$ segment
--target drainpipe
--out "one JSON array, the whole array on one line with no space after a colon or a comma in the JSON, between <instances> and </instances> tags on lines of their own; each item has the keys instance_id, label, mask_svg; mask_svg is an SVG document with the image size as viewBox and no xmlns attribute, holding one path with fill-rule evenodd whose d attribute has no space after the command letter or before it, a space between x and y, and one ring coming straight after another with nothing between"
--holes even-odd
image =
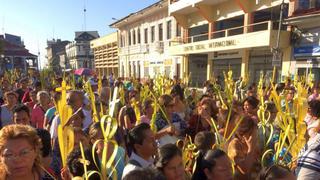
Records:
<instances>
[{"instance_id":1,"label":"drainpipe","mask_svg":"<svg viewBox=\"0 0 320 180\"><path fill-rule=\"evenodd\" d=\"M283 21L283 16L284 4L284 0L282 0L282 2L280 8L279 26L278 28L277 35L276 48L275 46L272 50L273 56L273 60L272 58L273 63L277 61L278 60L280 64L279 66L282 67L282 58L280 58L281 54L281 50L279 46L280 46L281 30L282 25Z\"/></svg>"}]
</instances>

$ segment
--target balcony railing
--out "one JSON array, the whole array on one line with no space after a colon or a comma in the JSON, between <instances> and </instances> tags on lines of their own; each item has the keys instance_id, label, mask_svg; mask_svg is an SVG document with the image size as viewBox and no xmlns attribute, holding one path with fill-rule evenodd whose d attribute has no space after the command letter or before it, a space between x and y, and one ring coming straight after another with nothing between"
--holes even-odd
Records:
<instances>
[{"instance_id":1,"label":"balcony railing","mask_svg":"<svg viewBox=\"0 0 320 180\"><path fill-rule=\"evenodd\" d=\"M211 34L207 33L200 34L192 36L190 36L186 38L181 38L171 41L170 45L178 45L187 43L191 43L213 39L228 37L248 33L259 32L257 31L273 30L278 29L278 22L270 21L263 21L265 22L261 22L247 25L248 26L242 26L221 30L212 32ZM283 26L283 30L287 29L285 28L287 27Z\"/></svg>"},{"instance_id":2,"label":"balcony railing","mask_svg":"<svg viewBox=\"0 0 320 180\"><path fill-rule=\"evenodd\" d=\"M138 45L128 46L120 48L120 49L119 53L122 54L133 54L148 53L149 51L149 45L147 44L140 44Z\"/></svg>"}]
</instances>

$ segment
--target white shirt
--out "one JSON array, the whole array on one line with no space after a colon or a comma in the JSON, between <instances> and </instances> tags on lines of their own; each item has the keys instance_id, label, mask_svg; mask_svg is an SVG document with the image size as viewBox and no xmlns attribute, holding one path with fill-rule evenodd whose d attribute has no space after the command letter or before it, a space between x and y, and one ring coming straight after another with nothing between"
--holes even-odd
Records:
<instances>
[{"instance_id":1,"label":"white shirt","mask_svg":"<svg viewBox=\"0 0 320 180\"><path fill-rule=\"evenodd\" d=\"M52 121L52 123L50 127L51 140L52 139L56 139L58 135L57 136L57 131L59 130L57 130L60 123L60 120L59 115L56 115Z\"/></svg>"},{"instance_id":2,"label":"white shirt","mask_svg":"<svg viewBox=\"0 0 320 180\"><path fill-rule=\"evenodd\" d=\"M130 159L130 160L134 160L138 162L141 166L141 167L128 163L125 167L123 171L122 178L123 178L129 173L134 170L142 169L143 168L152 167L154 162L153 158L150 158L148 161L142 158L133 152L132 153Z\"/></svg>"}]
</instances>

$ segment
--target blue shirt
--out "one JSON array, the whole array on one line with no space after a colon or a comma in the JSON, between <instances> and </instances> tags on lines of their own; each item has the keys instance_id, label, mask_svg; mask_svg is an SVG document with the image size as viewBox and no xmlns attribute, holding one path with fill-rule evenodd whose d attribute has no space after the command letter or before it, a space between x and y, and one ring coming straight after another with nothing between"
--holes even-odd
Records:
<instances>
[{"instance_id":1,"label":"blue shirt","mask_svg":"<svg viewBox=\"0 0 320 180\"><path fill-rule=\"evenodd\" d=\"M52 125L51 124L51 123L53 120L55 116L56 109L57 108L53 107L49 109L48 109L45 114L45 118L48 120L48 124Z\"/></svg>"},{"instance_id":2,"label":"blue shirt","mask_svg":"<svg viewBox=\"0 0 320 180\"><path fill-rule=\"evenodd\" d=\"M118 146L117 154L116 154L114 162L115 168L117 172L117 176L118 180L121 180L122 178L123 173L126 163L125 161L126 153L124 149L122 147ZM110 173L110 170L108 170L108 173ZM111 175L110 177L112 177Z\"/></svg>"}]
</instances>

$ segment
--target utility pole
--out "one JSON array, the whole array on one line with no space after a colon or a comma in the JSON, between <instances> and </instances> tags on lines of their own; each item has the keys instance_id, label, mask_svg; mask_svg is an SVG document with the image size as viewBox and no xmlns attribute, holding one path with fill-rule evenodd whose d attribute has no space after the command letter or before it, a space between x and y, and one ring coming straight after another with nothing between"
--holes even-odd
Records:
<instances>
[{"instance_id":1,"label":"utility pole","mask_svg":"<svg viewBox=\"0 0 320 180\"><path fill-rule=\"evenodd\" d=\"M84 45L83 47L85 48L83 48L85 52L85 57L84 62L83 66L84 64L84 68L88 68L88 61L89 63L88 56L88 51L86 46ZM84 15L83 13L84 19L84 29L82 30L86 31L86 10L87 12L86 7L86 0L84 0L84 6L83 11Z\"/></svg>"},{"instance_id":2,"label":"utility pole","mask_svg":"<svg viewBox=\"0 0 320 180\"><path fill-rule=\"evenodd\" d=\"M84 14L83 13L84 19L84 31L86 31L86 0L84 0L84 5L83 12Z\"/></svg>"},{"instance_id":3,"label":"utility pole","mask_svg":"<svg viewBox=\"0 0 320 180\"><path fill-rule=\"evenodd\" d=\"M37 64L38 62L37 67L38 68L40 68L38 70L40 71L41 70L41 66L40 55L39 45L39 41L37 42L38 50Z\"/></svg>"},{"instance_id":4,"label":"utility pole","mask_svg":"<svg viewBox=\"0 0 320 180\"><path fill-rule=\"evenodd\" d=\"M41 64L40 55L40 51L38 51L38 59L37 57L38 61L37 64L38 62L38 67L40 71L41 69Z\"/></svg>"},{"instance_id":5,"label":"utility pole","mask_svg":"<svg viewBox=\"0 0 320 180\"><path fill-rule=\"evenodd\" d=\"M276 67L281 67L282 59L282 53L280 47L281 30L283 21L283 17L284 5L285 5L284 0L282 0L282 2L280 6L280 10L279 23L278 27L277 36L276 47L273 47L272 49L273 57L272 61L272 65Z\"/></svg>"}]
</instances>

